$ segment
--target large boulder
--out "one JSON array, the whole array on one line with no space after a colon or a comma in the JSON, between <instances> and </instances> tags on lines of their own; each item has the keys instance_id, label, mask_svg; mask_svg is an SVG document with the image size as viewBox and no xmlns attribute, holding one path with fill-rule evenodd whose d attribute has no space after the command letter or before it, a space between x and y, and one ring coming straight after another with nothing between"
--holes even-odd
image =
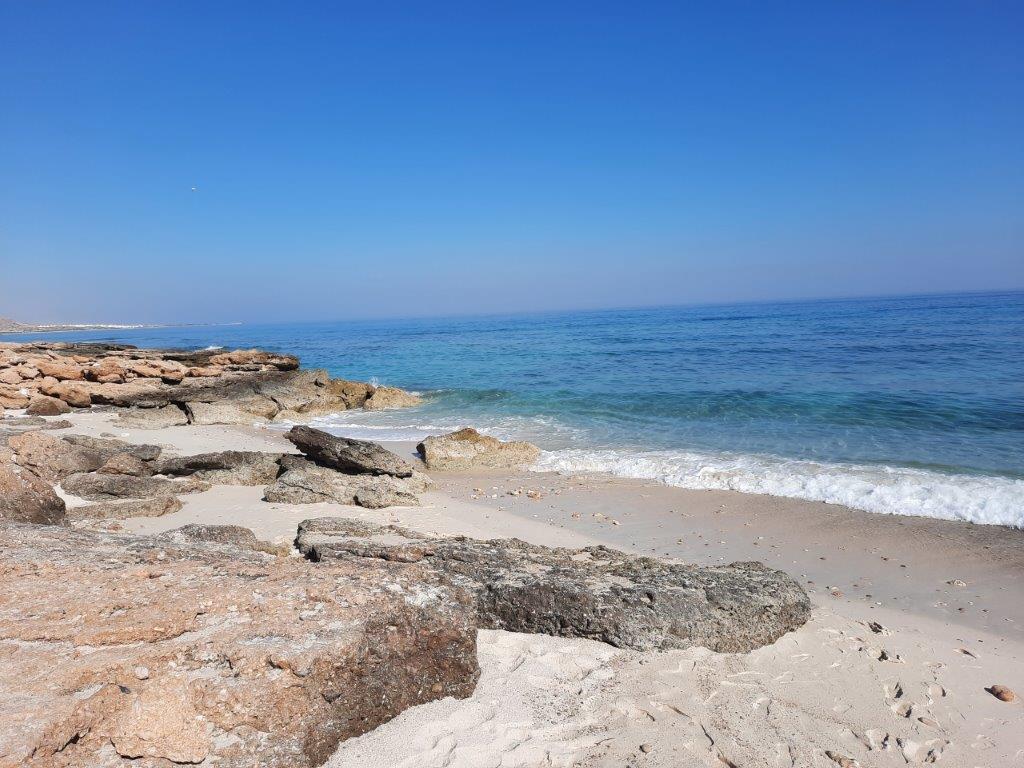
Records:
<instances>
[{"instance_id":1,"label":"large boulder","mask_svg":"<svg viewBox=\"0 0 1024 768\"><path fill-rule=\"evenodd\" d=\"M173 529L160 535L160 538L180 543L188 541L199 541L230 545L256 551L279 555L288 555L292 549L288 546L274 545L258 539L251 529L237 525L188 524L179 528Z\"/></svg>"},{"instance_id":2,"label":"large boulder","mask_svg":"<svg viewBox=\"0 0 1024 768\"><path fill-rule=\"evenodd\" d=\"M284 436L304 454L315 463L344 472L388 475L399 478L412 476L416 470L412 465L392 452L373 442L334 436L324 431L306 426L295 426Z\"/></svg>"},{"instance_id":3,"label":"large boulder","mask_svg":"<svg viewBox=\"0 0 1024 768\"><path fill-rule=\"evenodd\" d=\"M235 546L175 537L118 536L59 528L0 524L0 758L3 765L43 768L86 766L121 768L199 764L233 768L310 768L324 764L342 740L365 733L410 707L449 696L463 698L473 691L478 674L473 613L464 596L432 581L424 568L383 562L319 567L300 559L274 557Z\"/></svg>"},{"instance_id":4,"label":"large boulder","mask_svg":"<svg viewBox=\"0 0 1024 768\"><path fill-rule=\"evenodd\" d=\"M12 521L50 525L61 525L65 523L66 517L65 503L55 492L52 486L25 468L14 464L11 452L7 449L0 448L0 521ZM0 746L0 758L4 754Z\"/></svg>"},{"instance_id":5,"label":"large boulder","mask_svg":"<svg viewBox=\"0 0 1024 768\"><path fill-rule=\"evenodd\" d=\"M744 652L774 642L780 636L803 625L810 616L810 601L801 586L785 573L752 561L705 567L633 555L598 546L577 550L542 547L514 539L482 541L463 537L435 538L394 526L381 526L344 518L320 518L302 522L296 542L301 553L314 560L414 562L428 564L451 583L475 594L480 627L599 640L616 646L645 650L702 646L718 652Z\"/></svg>"},{"instance_id":6,"label":"large boulder","mask_svg":"<svg viewBox=\"0 0 1024 768\"><path fill-rule=\"evenodd\" d=\"M264 485L274 482L281 470L279 464L282 454L251 451L222 451L188 456L164 458L154 464L155 471L159 474L179 476L191 476L215 484L240 485Z\"/></svg>"},{"instance_id":7,"label":"large boulder","mask_svg":"<svg viewBox=\"0 0 1024 768\"><path fill-rule=\"evenodd\" d=\"M541 450L531 443L519 441L505 442L483 434L472 428L466 428L445 435L428 437L416 447L428 469L447 471L483 468L512 468L530 465L538 458Z\"/></svg>"},{"instance_id":8,"label":"large boulder","mask_svg":"<svg viewBox=\"0 0 1024 768\"><path fill-rule=\"evenodd\" d=\"M249 398L208 403L199 401L187 403L185 407L189 422L196 425L249 424L268 421L276 415L278 409L272 400L255 396Z\"/></svg>"},{"instance_id":9,"label":"large boulder","mask_svg":"<svg viewBox=\"0 0 1024 768\"><path fill-rule=\"evenodd\" d=\"M296 504L328 502L372 508L381 508L391 506L414 506L420 504L418 495L428 487L430 481L420 472L406 478L398 478L390 475L346 474L330 468L321 466L296 456L284 456L280 462L283 472L264 490L265 501Z\"/></svg>"}]
</instances>

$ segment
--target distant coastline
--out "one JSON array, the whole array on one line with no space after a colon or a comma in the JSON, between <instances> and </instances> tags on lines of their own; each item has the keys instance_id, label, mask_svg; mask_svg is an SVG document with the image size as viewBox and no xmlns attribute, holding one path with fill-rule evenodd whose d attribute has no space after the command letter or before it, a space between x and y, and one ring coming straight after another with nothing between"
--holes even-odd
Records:
<instances>
[{"instance_id":1,"label":"distant coastline","mask_svg":"<svg viewBox=\"0 0 1024 768\"><path fill-rule=\"evenodd\" d=\"M128 330L168 328L211 325L212 324L182 323L160 324L147 323L131 324L97 323L34 324L23 323L7 318L0 317L0 334L41 333L99 330ZM242 323L221 323L216 325L239 325Z\"/></svg>"}]
</instances>

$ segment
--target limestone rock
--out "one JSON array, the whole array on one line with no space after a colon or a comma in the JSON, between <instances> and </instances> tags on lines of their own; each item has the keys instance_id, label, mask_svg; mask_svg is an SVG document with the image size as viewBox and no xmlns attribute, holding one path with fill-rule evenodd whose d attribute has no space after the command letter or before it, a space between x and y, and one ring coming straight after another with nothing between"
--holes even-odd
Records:
<instances>
[{"instance_id":1,"label":"limestone rock","mask_svg":"<svg viewBox=\"0 0 1024 768\"><path fill-rule=\"evenodd\" d=\"M129 453L121 453L113 456L104 463L96 472L103 474L111 474L128 475L138 477L147 477L154 474L151 464L143 461Z\"/></svg>"},{"instance_id":2,"label":"limestone rock","mask_svg":"<svg viewBox=\"0 0 1024 768\"><path fill-rule=\"evenodd\" d=\"M31 431L9 437L8 444L15 454L19 465L28 469L45 480L56 482L72 474L95 471L101 467L109 457L101 452L87 447L75 445L61 438L39 431Z\"/></svg>"},{"instance_id":3,"label":"limestone rock","mask_svg":"<svg viewBox=\"0 0 1024 768\"><path fill-rule=\"evenodd\" d=\"M302 522L296 543L301 552L312 559L360 562L379 560L428 564L451 583L475 594L480 627L600 640L616 646L645 650L702 646L718 652L744 652L773 642L785 633L803 625L810 616L810 601L801 586L787 574L752 561L705 567L627 554L599 546L577 550L542 547L514 539L482 541L463 537L434 538L394 526L381 526L343 518L320 518Z\"/></svg>"},{"instance_id":4,"label":"limestone rock","mask_svg":"<svg viewBox=\"0 0 1024 768\"><path fill-rule=\"evenodd\" d=\"M119 414L117 420L118 425L130 429L160 429L175 426L180 426L188 424L188 418L184 410L173 404L169 404L163 407L149 408L132 408Z\"/></svg>"},{"instance_id":5,"label":"limestone rock","mask_svg":"<svg viewBox=\"0 0 1024 768\"><path fill-rule=\"evenodd\" d=\"M41 416L54 416L69 413L71 410L70 406L62 400L44 395L36 395L30 399L26 412L28 415Z\"/></svg>"},{"instance_id":6,"label":"limestone rock","mask_svg":"<svg viewBox=\"0 0 1024 768\"><path fill-rule=\"evenodd\" d=\"M84 378L84 370L81 366L71 361L65 360L57 360L39 359L34 366L43 376L53 377L59 381L65 381L80 380Z\"/></svg>"},{"instance_id":7,"label":"limestone rock","mask_svg":"<svg viewBox=\"0 0 1024 768\"><path fill-rule=\"evenodd\" d=\"M66 492L85 499L96 501L104 501L118 499L142 499L167 497L182 493L200 492L209 488L209 484L201 481L191 480L184 482L152 477L139 477L117 474L103 474L90 472L70 475L61 481L61 486Z\"/></svg>"},{"instance_id":8,"label":"limestone rock","mask_svg":"<svg viewBox=\"0 0 1024 768\"><path fill-rule=\"evenodd\" d=\"M165 458L155 463L155 469L158 474L181 476L189 475L214 484L241 485L265 485L274 481L281 470L278 464L282 454L251 451L223 451L189 456Z\"/></svg>"},{"instance_id":9,"label":"limestone rock","mask_svg":"<svg viewBox=\"0 0 1024 768\"><path fill-rule=\"evenodd\" d=\"M298 504L328 502L374 508L420 505L418 495L428 487L429 480L419 472L408 478L398 478L388 475L349 475L296 457L285 456L280 463L285 471L265 489L265 501Z\"/></svg>"},{"instance_id":10,"label":"limestone rock","mask_svg":"<svg viewBox=\"0 0 1024 768\"><path fill-rule=\"evenodd\" d=\"M418 396L399 388L386 386L375 387L372 394L365 402L363 407L368 410L379 410L397 408L413 407L422 403L422 398Z\"/></svg>"},{"instance_id":11,"label":"limestone rock","mask_svg":"<svg viewBox=\"0 0 1024 768\"><path fill-rule=\"evenodd\" d=\"M463 470L477 468L512 468L532 464L539 456L540 450L530 443L521 441L503 442L493 437L482 434L472 428L466 428L441 436L429 436L416 447L429 470Z\"/></svg>"},{"instance_id":12,"label":"limestone rock","mask_svg":"<svg viewBox=\"0 0 1024 768\"><path fill-rule=\"evenodd\" d=\"M334 436L326 432L306 426L294 426L285 437L310 459L318 464L345 472L377 474L398 477L411 477L415 471L413 466L397 455L372 442Z\"/></svg>"},{"instance_id":13,"label":"limestone rock","mask_svg":"<svg viewBox=\"0 0 1024 768\"><path fill-rule=\"evenodd\" d=\"M19 387L0 385L0 408L10 409L14 410L26 408L30 402L29 396L21 391Z\"/></svg>"},{"instance_id":14,"label":"limestone rock","mask_svg":"<svg viewBox=\"0 0 1024 768\"><path fill-rule=\"evenodd\" d=\"M162 533L159 538L181 543L190 540L207 542L232 546L250 550L285 556L289 554L291 548L286 546L280 546L259 540L251 529L237 525L217 525L190 524Z\"/></svg>"},{"instance_id":15,"label":"limestone rock","mask_svg":"<svg viewBox=\"0 0 1024 768\"><path fill-rule=\"evenodd\" d=\"M119 453L127 453L147 462L153 461L159 457L161 450L159 446L147 444L136 444L112 438L104 438L73 434L62 435L62 439L70 444L95 451L102 455L104 461Z\"/></svg>"},{"instance_id":16,"label":"limestone rock","mask_svg":"<svg viewBox=\"0 0 1024 768\"><path fill-rule=\"evenodd\" d=\"M160 497L143 499L132 499L120 501L107 501L67 508L67 519L72 521L104 519L113 519L120 520L137 517L156 517L174 513L180 510L184 504L175 496Z\"/></svg>"},{"instance_id":17,"label":"limestone rock","mask_svg":"<svg viewBox=\"0 0 1024 768\"><path fill-rule=\"evenodd\" d=\"M40 386L40 390L45 394L62 400L72 407L79 408L89 407L91 403L91 394L89 388L84 384L72 381L58 381L54 383L47 383Z\"/></svg>"},{"instance_id":18,"label":"limestone rock","mask_svg":"<svg viewBox=\"0 0 1024 768\"><path fill-rule=\"evenodd\" d=\"M14 464L9 451L0 448L0 521L14 521L47 525L61 525L65 523L65 503L55 492L52 486L25 468Z\"/></svg>"},{"instance_id":19,"label":"limestone rock","mask_svg":"<svg viewBox=\"0 0 1024 768\"><path fill-rule=\"evenodd\" d=\"M250 424L269 420L278 412L272 401L260 398L249 398L243 401L227 401L210 403L202 402L189 402L186 406L189 421L194 424L203 425L228 424Z\"/></svg>"},{"instance_id":20,"label":"limestone rock","mask_svg":"<svg viewBox=\"0 0 1024 768\"><path fill-rule=\"evenodd\" d=\"M464 698L472 692L478 673L472 612L464 595L431 582L422 567L386 563L315 565L299 559L274 557L226 545L165 537L118 536L54 527L0 524L0 751L5 765L44 768L86 766L151 768L200 762L225 768L312 768L326 762L340 741L365 733L411 706L450 696Z\"/></svg>"}]
</instances>

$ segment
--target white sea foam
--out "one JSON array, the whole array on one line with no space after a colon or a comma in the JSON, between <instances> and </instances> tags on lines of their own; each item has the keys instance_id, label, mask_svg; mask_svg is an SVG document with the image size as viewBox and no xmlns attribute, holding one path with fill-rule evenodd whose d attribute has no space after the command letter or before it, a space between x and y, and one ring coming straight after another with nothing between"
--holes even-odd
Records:
<instances>
[{"instance_id":1,"label":"white sea foam","mask_svg":"<svg viewBox=\"0 0 1024 768\"><path fill-rule=\"evenodd\" d=\"M212 345L205 347L203 351L215 351L219 350L224 349L224 347L219 345Z\"/></svg>"},{"instance_id":2,"label":"white sea foam","mask_svg":"<svg viewBox=\"0 0 1024 768\"><path fill-rule=\"evenodd\" d=\"M731 490L834 503L875 513L908 515L1024 528L1024 481L1005 477L948 474L920 469L848 464L830 464L762 456L660 451L648 452L568 449L543 453L534 469L567 473L603 472L619 476L654 480L682 488Z\"/></svg>"}]
</instances>

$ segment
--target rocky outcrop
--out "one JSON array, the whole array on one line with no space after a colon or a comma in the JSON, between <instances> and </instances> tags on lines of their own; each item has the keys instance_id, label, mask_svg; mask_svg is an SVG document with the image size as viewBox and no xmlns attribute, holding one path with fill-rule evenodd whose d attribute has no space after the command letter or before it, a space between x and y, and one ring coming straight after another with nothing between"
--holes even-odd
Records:
<instances>
[{"instance_id":1,"label":"rocky outcrop","mask_svg":"<svg viewBox=\"0 0 1024 768\"><path fill-rule=\"evenodd\" d=\"M389 475L357 474L346 474L328 467L323 467L300 457L285 455L280 462L283 472L274 482L265 489L265 501L298 504L326 502L375 508L401 505L410 506L420 504L418 494L429 486L429 481L423 474L414 472L411 477L400 478Z\"/></svg>"},{"instance_id":2,"label":"rocky outcrop","mask_svg":"<svg viewBox=\"0 0 1024 768\"><path fill-rule=\"evenodd\" d=\"M394 526L381 526L343 518L321 518L302 522L296 542L301 553L316 561L372 562L378 560L427 564L449 582L475 595L480 627L599 640L616 646L645 650L702 646L718 652L743 652L771 643L787 632L802 626L810 616L810 602L804 590L788 575L753 561L706 567L632 555L602 547L569 550L532 545L516 539L482 541L463 537L434 538Z\"/></svg>"},{"instance_id":3,"label":"rocky outcrop","mask_svg":"<svg viewBox=\"0 0 1024 768\"><path fill-rule=\"evenodd\" d=\"M0 521L13 521L49 525L60 525L65 523L66 517L65 503L55 492L51 485L27 469L14 463L14 453L8 449L0 447Z\"/></svg>"},{"instance_id":4,"label":"rocky outcrop","mask_svg":"<svg viewBox=\"0 0 1024 768\"><path fill-rule=\"evenodd\" d=\"M356 408L398 407L419 401L416 397L395 388L333 379L323 370L299 370L298 358L259 350L205 351L144 350L121 345L46 343L17 345L0 343L0 407L18 409L28 406L32 397L47 394L74 408L96 404L133 408L122 421L129 428L158 428L186 423L229 424L274 420L300 421L322 414Z\"/></svg>"},{"instance_id":5,"label":"rocky outcrop","mask_svg":"<svg viewBox=\"0 0 1024 768\"><path fill-rule=\"evenodd\" d=\"M465 428L455 432L440 436L429 436L416 447L428 469L445 471L484 468L512 468L530 465L538 458L540 451L535 445L523 441L503 442L490 436L484 435L471 428Z\"/></svg>"},{"instance_id":6,"label":"rocky outcrop","mask_svg":"<svg viewBox=\"0 0 1024 768\"><path fill-rule=\"evenodd\" d=\"M403 459L376 443L367 441L334 436L324 431L305 426L295 426L284 436L310 459L319 465L336 469L342 472L387 475L400 478L413 476L415 468Z\"/></svg>"},{"instance_id":7,"label":"rocky outcrop","mask_svg":"<svg viewBox=\"0 0 1024 768\"><path fill-rule=\"evenodd\" d=\"M366 732L412 706L449 696L464 697L472 693L478 673L472 611L464 596L433 581L421 566L379 562L317 566L300 559L273 557L228 544L187 539L116 536L52 527L0 524L0 754L4 765L40 768L214 765L224 768L309 768L325 763L340 741Z\"/></svg>"},{"instance_id":8,"label":"rocky outcrop","mask_svg":"<svg viewBox=\"0 0 1024 768\"><path fill-rule=\"evenodd\" d=\"M155 462L154 467L157 474L180 476L190 476L214 484L241 485L265 485L274 481L281 470L278 462L283 454L248 451L223 451L180 457L171 457Z\"/></svg>"}]
</instances>

